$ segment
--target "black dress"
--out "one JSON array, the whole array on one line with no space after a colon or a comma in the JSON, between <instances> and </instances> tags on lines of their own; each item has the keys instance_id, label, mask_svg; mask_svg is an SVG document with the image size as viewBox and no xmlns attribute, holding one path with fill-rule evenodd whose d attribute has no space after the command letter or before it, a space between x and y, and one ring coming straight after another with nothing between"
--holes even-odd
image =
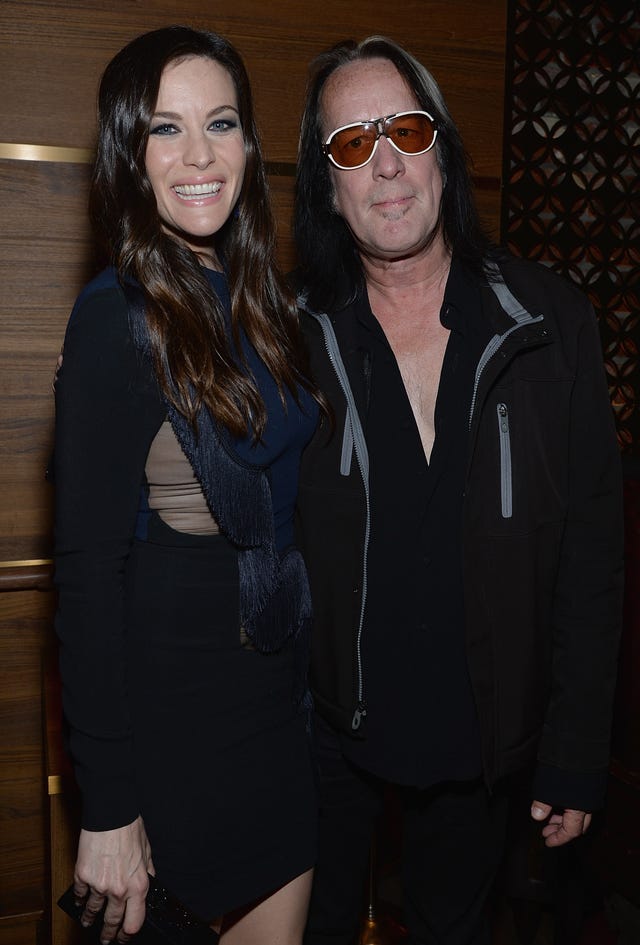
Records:
<instances>
[{"instance_id":1,"label":"black dress","mask_svg":"<svg viewBox=\"0 0 640 945\"><path fill-rule=\"evenodd\" d=\"M239 624L238 552L222 534L191 534L171 528L149 504L144 464L167 415L149 365L132 343L125 300L113 274L103 274L82 294L67 331L64 362L57 385L56 464L56 578L60 597L56 625L60 637L65 709L70 728L70 745L83 798L83 827L94 830L114 828L143 815L158 879L207 920L269 893L314 865L316 805L305 716L294 701L296 647L293 640L268 655L251 646ZM269 421L262 444L256 448L247 440L233 444L239 461L268 466L279 550L290 545L299 455L313 431L317 411L305 394L299 409L291 397L283 411L272 379L249 345L244 350L268 408ZM225 285L215 282L222 297Z\"/></svg>"}]
</instances>

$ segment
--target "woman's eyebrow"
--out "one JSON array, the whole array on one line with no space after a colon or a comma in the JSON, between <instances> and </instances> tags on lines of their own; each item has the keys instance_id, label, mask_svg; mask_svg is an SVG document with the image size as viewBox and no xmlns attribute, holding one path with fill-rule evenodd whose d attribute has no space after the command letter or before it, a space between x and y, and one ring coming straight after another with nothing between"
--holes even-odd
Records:
<instances>
[{"instance_id":1,"label":"woman's eyebrow","mask_svg":"<svg viewBox=\"0 0 640 945\"><path fill-rule=\"evenodd\" d=\"M232 105L220 105L213 108L208 112L206 117L210 117L221 112L230 110L238 114L239 114L238 108ZM169 111L155 111L152 117L157 118L157 117L169 119L178 119L182 118L181 113Z\"/></svg>"}]
</instances>

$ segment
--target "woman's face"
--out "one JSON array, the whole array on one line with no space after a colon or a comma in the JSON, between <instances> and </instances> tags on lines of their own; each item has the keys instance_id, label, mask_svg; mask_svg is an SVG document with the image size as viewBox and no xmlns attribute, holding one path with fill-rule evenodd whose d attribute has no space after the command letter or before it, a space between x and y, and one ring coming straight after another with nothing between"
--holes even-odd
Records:
<instances>
[{"instance_id":1,"label":"woman's face","mask_svg":"<svg viewBox=\"0 0 640 945\"><path fill-rule=\"evenodd\" d=\"M167 65L162 74L156 106L150 125L146 156L146 171L155 195L164 230L174 235L198 254L204 264L212 268L220 268L210 238L221 229L232 212L241 190L246 162L244 139L240 125L236 92L231 76L219 63L204 57L191 57Z\"/></svg>"}]
</instances>

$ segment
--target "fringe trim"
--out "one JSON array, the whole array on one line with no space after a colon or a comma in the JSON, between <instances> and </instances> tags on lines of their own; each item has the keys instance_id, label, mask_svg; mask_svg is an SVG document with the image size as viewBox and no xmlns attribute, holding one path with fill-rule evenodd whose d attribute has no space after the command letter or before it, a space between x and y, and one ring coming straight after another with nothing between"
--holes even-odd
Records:
<instances>
[{"instance_id":1,"label":"fringe trim","mask_svg":"<svg viewBox=\"0 0 640 945\"><path fill-rule=\"evenodd\" d=\"M271 492L266 471L239 463L232 455L223 435L206 407L199 410L197 437L185 418L163 397L172 428L201 486L209 508L223 533L238 549L240 585L240 615L242 624L255 646L263 652L272 652L281 648L289 637L298 636L304 623L308 624L311 613L311 600L305 565L299 552L291 549L281 560L276 545ZM151 350L142 291L136 286L127 283L123 288L129 304L129 320L134 343L143 356L151 360Z\"/></svg>"}]
</instances>

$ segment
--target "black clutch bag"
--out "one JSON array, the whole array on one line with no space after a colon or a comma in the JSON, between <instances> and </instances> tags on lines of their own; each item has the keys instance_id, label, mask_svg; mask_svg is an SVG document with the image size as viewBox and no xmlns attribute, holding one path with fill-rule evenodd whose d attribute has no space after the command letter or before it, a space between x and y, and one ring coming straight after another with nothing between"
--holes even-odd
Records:
<instances>
[{"instance_id":1,"label":"black clutch bag","mask_svg":"<svg viewBox=\"0 0 640 945\"><path fill-rule=\"evenodd\" d=\"M214 945L219 942L219 936L209 925L189 911L173 894L159 884L154 877L149 876L149 889L147 894L145 919L141 929L131 940L134 945ZM58 906L72 918L79 923L84 909L84 903L77 906L72 884L58 900ZM99 942L102 925L102 912L90 927L83 927L86 934L86 941Z\"/></svg>"}]
</instances>

